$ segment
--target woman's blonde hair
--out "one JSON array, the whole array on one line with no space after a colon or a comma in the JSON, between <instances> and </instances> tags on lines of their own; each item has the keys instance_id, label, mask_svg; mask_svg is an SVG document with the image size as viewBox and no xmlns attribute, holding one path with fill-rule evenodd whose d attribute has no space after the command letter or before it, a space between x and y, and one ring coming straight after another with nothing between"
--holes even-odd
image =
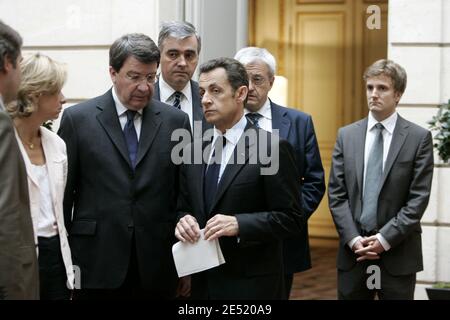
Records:
<instances>
[{"instance_id":1,"label":"woman's blonde hair","mask_svg":"<svg viewBox=\"0 0 450 320\"><path fill-rule=\"evenodd\" d=\"M22 78L18 94L17 100L11 103L6 107L12 117L29 117L35 110L35 104L32 97L44 94L52 95L60 92L66 81L67 73L65 65L53 60L49 57L38 52L38 53L25 54L20 64Z\"/></svg>"}]
</instances>

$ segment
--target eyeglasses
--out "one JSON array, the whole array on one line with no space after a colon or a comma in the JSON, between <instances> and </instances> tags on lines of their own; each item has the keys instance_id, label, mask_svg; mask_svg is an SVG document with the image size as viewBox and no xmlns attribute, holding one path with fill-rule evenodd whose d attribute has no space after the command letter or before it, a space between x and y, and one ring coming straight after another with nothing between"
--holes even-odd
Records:
<instances>
[{"instance_id":1,"label":"eyeglasses","mask_svg":"<svg viewBox=\"0 0 450 320\"><path fill-rule=\"evenodd\" d=\"M149 74L145 76L140 74L132 73L126 73L125 76L126 79L135 84L140 84L144 79L147 84L153 84L155 83L157 78L156 74Z\"/></svg>"}]
</instances>

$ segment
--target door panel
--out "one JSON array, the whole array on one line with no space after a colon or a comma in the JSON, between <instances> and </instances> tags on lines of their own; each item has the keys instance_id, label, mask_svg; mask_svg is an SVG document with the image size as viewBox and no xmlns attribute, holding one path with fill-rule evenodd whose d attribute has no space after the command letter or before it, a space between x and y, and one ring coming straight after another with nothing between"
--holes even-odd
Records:
<instances>
[{"instance_id":1,"label":"door panel","mask_svg":"<svg viewBox=\"0 0 450 320\"><path fill-rule=\"evenodd\" d=\"M387 56L387 1L341 0L249 0L250 19L249 34L249 44L266 48L277 58L278 70L277 74L288 78L288 105L311 114L313 118L327 180L330 170L332 153L338 129L342 126L367 116L364 85L362 77L365 68L376 60ZM314 237L329 238L338 238L328 207L327 195L325 196L318 209L309 220L310 235ZM381 30L370 30L366 27L367 7L372 4L380 5L382 15Z\"/></svg>"}]
</instances>

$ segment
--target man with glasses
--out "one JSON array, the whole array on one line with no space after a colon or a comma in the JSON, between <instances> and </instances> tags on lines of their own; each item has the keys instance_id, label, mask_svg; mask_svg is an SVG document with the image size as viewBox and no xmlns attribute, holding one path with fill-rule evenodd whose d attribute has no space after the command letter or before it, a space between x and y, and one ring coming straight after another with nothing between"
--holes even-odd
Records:
<instances>
[{"instance_id":1,"label":"man with glasses","mask_svg":"<svg viewBox=\"0 0 450 320\"><path fill-rule=\"evenodd\" d=\"M174 297L177 284L177 278L171 253L177 196L179 167L171 161L171 151L176 143L171 141L171 133L178 128L189 130L189 119L187 115L175 108L170 108L152 98L160 54L156 45L148 36L141 34L127 34L115 41L110 49L110 71L113 87L103 95L67 109L63 114L59 133L66 142L69 163L67 184L64 202L65 219L73 255L74 264L78 266L82 289L75 291L74 299L123 299L138 298L169 299Z\"/></svg>"},{"instance_id":2,"label":"man with glasses","mask_svg":"<svg viewBox=\"0 0 450 320\"><path fill-rule=\"evenodd\" d=\"M279 130L280 137L286 140L294 147L297 167L300 174L298 178L301 182L298 196L302 198L302 205L307 220L313 214L323 197L325 190L324 172L317 141L311 116L303 112L294 109L281 106L268 99L268 94L274 82L276 65L275 58L264 48L248 47L240 50L235 56L246 68L250 81L248 99L246 106L246 117L261 128L270 132L274 129ZM293 279L293 274L311 268L311 263L307 225L306 220L300 235L285 239L283 244L286 288L286 299L290 295Z\"/></svg>"}]
</instances>

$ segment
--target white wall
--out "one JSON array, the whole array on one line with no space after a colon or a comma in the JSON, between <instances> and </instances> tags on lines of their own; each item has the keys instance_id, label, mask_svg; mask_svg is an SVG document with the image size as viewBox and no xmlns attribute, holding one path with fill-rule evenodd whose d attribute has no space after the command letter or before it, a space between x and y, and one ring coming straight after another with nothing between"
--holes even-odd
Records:
<instances>
[{"instance_id":1,"label":"white wall","mask_svg":"<svg viewBox=\"0 0 450 320\"><path fill-rule=\"evenodd\" d=\"M111 86L108 70L108 49L114 40L126 33L138 32L147 34L156 42L161 21L176 20L184 20L194 23L203 39L200 63L213 57L224 56L233 56L238 49L246 45L247 35L247 0L78 0L41 0L37 1L21 0L0 0L0 18L19 32L24 39L23 52L40 51L59 61L66 63L68 68L68 80L63 90L68 102L66 107L102 94ZM60 122L56 121L54 131L58 128Z\"/></svg>"},{"instance_id":2,"label":"white wall","mask_svg":"<svg viewBox=\"0 0 450 320\"><path fill-rule=\"evenodd\" d=\"M410 120L428 129L427 121L437 112L437 106L450 98L450 23L447 18L450 14L450 0L389 0L389 57L400 64L406 69L408 76L408 83L407 88L398 108L400 114ZM448 247L450 240L450 187L450 168L443 168L438 166L434 172L432 191L430 203L422 220L423 234L424 271L420 272L417 277L418 283L416 291L416 299L427 299L425 289L437 281L450 281L450 259ZM434 162L440 162L436 153Z\"/></svg>"}]
</instances>

